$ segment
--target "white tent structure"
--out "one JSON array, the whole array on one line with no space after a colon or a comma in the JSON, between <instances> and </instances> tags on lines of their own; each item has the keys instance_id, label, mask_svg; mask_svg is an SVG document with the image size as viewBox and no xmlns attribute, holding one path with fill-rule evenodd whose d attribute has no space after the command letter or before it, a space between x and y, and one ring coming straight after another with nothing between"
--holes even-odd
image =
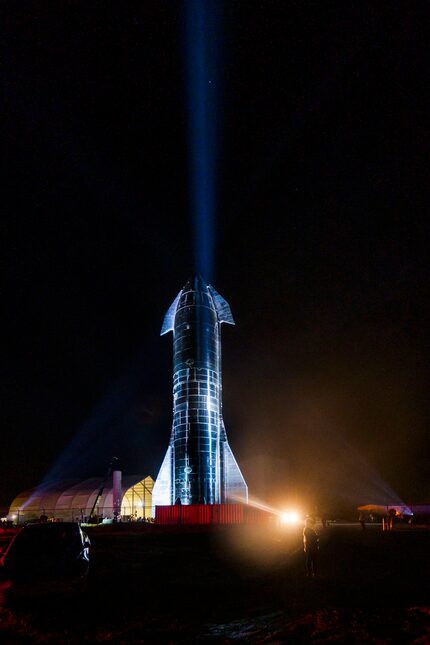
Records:
<instances>
[{"instance_id":1,"label":"white tent structure","mask_svg":"<svg viewBox=\"0 0 430 645\"><path fill-rule=\"evenodd\" d=\"M414 514L410 507L403 505L387 504L389 505L372 504L368 504L357 507L357 510L361 512L366 512L378 515L384 516L389 514L389 512L395 511L396 516L411 516Z\"/></svg>"},{"instance_id":2,"label":"white tent structure","mask_svg":"<svg viewBox=\"0 0 430 645\"><path fill-rule=\"evenodd\" d=\"M10 507L8 518L19 524L29 520L39 519L42 514L50 518L66 521L84 521L89 517L99 491L103 483L104 478L90 478L83 481L75 480L66 480L47 482L36 488L21 492L13 501ZM121 518L131 520L143 520L152 518L152 491L154 482L151 476L133 475L122 477ZM95 511L98 516L108 519L113 519L113 488L112 479L107 479L103 491L97 503Z\"/></svg>"}]
</instances>

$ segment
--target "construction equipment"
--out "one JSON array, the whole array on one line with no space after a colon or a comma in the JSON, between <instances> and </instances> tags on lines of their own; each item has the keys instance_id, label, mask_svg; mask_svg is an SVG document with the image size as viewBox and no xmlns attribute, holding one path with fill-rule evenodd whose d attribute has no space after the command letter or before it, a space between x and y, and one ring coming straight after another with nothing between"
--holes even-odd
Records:
<instances>
[{"instance_id":1,"label":"construction equipment","mask_svg":"<svg viewBox=\"0 0 430 645\"><path fill-rule=\"evenodd\" d=\"M96 497L92 508L89 516L88 523L94 524L98 524L98 517L95 510L100 499L102 495L107 481L111 476L115 465L118 461L118 457L113 457L110 463L105 477L101 485Z\"/></svg>"}]
</instances>

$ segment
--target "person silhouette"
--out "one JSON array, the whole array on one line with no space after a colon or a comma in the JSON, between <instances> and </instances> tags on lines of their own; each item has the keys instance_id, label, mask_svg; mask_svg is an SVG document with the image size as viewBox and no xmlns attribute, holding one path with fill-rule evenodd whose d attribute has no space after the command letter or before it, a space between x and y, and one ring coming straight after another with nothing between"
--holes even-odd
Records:
<instances>
[{"instance_id":1,"label":"person silhouette","mask_svg":"<svg viewBox=\"0 0 430 645\"><path fill-rule=\"evenodd\" d=\"M314 522L313 518L306 518L305 525L303 531L303 546L304 550L306 571L307 577L315 577L317 570L317 558L319 547L319 538L314 528Z\"/></svg>"}]
</instances>

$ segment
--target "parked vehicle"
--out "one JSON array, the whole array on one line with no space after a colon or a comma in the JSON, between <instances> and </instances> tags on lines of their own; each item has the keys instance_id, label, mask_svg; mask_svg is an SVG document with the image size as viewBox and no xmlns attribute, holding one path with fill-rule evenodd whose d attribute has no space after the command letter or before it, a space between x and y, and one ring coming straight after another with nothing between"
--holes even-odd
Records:
<instances>
[{"instance_id":1,"label":"parked vehicle","mask_svg":"<svg viewBox=\"0 0 430 645\"><path fill-rule=\"evenodd\" d=\"M77 523L69 522L62 522L54 523L44 522L37 524L31 524L24 527L16 535L4 552L0 553L0 592L10 597L25 595L36 595L60 591L72 591L82 589L85 585L89 568L89 556L90 540Z\"/></svg>"}]
</instances>

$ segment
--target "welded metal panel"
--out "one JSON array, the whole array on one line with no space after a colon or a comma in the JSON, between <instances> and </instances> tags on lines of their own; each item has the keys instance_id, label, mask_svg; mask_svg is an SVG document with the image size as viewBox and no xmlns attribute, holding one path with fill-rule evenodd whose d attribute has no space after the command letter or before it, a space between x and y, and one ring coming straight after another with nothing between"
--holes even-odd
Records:
<instances>
[{"instance_id":1,"label":"welded metal panel","mask_svg":"<svg viewBox=\"0 0 430 645\"><path fill-rule=\"evenodd\" d=\"M178 294L170 307L167 312L164 319L160 335L163 335L173 330L174 326L174 321L176 313L177 305L179 301L182 291L182 289Z\"/></svg>"},{"instance_id":2,"label":"welded metal panel","mask_svg":"<svg viewBox=\"0 0 430 645\"><path fill-rule=\"evenodd\" d=\"M173 423L170 443L172 464L170 486L170 502L167 501L166 487L168 483L165 467L167 455L158 476L153 495L154 504L166 503L182 505L217 504L231 498L230 491L240 494L242 500L247 498L247 488L236 462L228 446L222 416L221 351L221 323L235 324L227 302L199 276L195 275L189 279L166 314L161 333L173 332Z\"/></svg>"},{"instance_id":3,"label":"welded metal panel","mask_svg":"<svg viewBox=\"0 0 430 645\"><path fill-rule=\"evenodd\" d=\"M229 304L227 302L212 286L208 285L208 289L213 299L216 310L217 311L218 319L220 323L235 324Z\"/></svg>"},{"instance_id":4,"label":"welded metal panel","mask_svg":"<svg viewBox=\"0 0 430 645\"><path fill-rule=\"evenodd\" d=\"M248 499L248 488L230 447L227 441L223 441L222 446L223 472L224 495L225 495L223 502L230 503L238 502L247 503Z\"/></svg>"},{"instance_id":5,"label":"welded metal panel","mask_svg":"<svg viewBox=\"0 0 430 645\"><path fill-rule=\"evenodd\" d=\"M155 514L155 507L172 504L172 482L173 460L173 450L170 445L168 448L158 475L152 491L152 499L153 517Z\"/></svg>"}]
</instances>

